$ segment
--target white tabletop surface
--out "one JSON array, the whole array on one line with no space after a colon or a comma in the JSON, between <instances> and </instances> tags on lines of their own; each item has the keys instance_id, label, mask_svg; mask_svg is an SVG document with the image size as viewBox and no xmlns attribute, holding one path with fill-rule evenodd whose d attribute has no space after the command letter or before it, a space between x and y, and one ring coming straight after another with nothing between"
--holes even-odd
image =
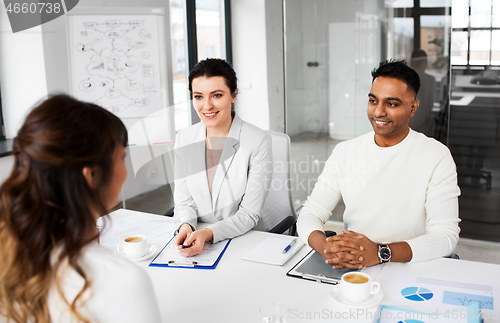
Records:
<instances>
[{"instance_id":1,"label":"white tabletop surface","mask_svg":"<svg viewBox=\"0 0 500 323\"><path fill-rule=\"evenodd\" d=\"M453 91L452 93L452 97L456 96L461 98L457 100L450 100L450 104L453 106L467 106L477 97L499 98L500 97L500 93L482 92L471 92L457 91ZM499 106L494 106L497 107Z\"/></svg>"},{"instance_id":2,"label":"white tabletop surface","mask_svg":"<svg viewBox=\"0 0 500 323\"><path fill-rule=\"evenodd\" d=\"M240 258L265 238L270 236L270 233L251 231L232 240L215 270L147 267L151 260L137 263L151 276L160 307L163 322L209 322L254 323L261 322L259 310L262 305L275 302L283 303L289 307L289 316L287 322L371 322L377 307L362 310L345 308L335 304L329 295L334 286L290 277L285 274L311 249L305 246L283 266L276 266L247 261ZM490 264L448 259L438 259L432 261L417 263L391 263L384 265L375 278L380 282L385 296L381 304L388 305L401 305L387 303L390 292L395 288L400 274L422 275L458 281L471 280L475 283L481 283L500 286L500 266ZM160 249L172 238L172 231L148 240L155 245ZM145 218L173 222L171 218L143 213ZM112 219L118 219L122 215L133 211L119 210L112 214ZM496 296L494 304L494 313L499 314L500 304ZM485 322L500 322L500 318L495 314L496 319L485 319ZM369 269L375 270L378 266Z\"/></svg>"},{"instance_id":3,"label":"white tabletop surface","mask_svg":"<svg viewBox=\"0 0 500 323\"><path fill-rule=\"evenodd\" d=\"M500 86L499 84L493 85L482 85L474 84L470 83L470 82L474 76L468 75L458 75L455 77L455 81L454 86L458 88L480 89L484 89L494 91L498 91L499 88L500 90Z\"/></svg>"}]
</instances>

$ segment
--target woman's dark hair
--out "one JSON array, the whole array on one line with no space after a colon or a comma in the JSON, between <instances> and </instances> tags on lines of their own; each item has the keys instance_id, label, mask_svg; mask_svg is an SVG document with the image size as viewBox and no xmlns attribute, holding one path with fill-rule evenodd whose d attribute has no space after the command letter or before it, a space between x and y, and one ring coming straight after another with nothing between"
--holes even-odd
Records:
<instances>
[{"instance_id":1,"label":"woman's dark hair","mask_svg":"<svg viewBox=\"0 0 500 323\"><path fill-rule=\"evenodd\" d=\"M199 62L194 66L190 72L188 80L189 80L189 90L192 94L192 82L194 78L201 77L211 77L220 76L224 78L226 84L230 90L232 95L236 94L237 88L237 79L236 74L234 70L230 64L224 60L215 58L209 58Z\"/></svg>"},{"instance_id":2,"label":"woman's dark hair","mask_svg":"<svg viewBox=\"0 0 500 323\"><path fill-rule=\"evenodd\" d=\"M80 275L85 279L85 285L70 306L70 311L81 320L87 321L77 311L77 304L81 304L80 296L91 285L77 260L83 248L98 237L96 226L96 215L105 215L108 211L103 200L103 192L109 185L112 179L116 149L127 146L127 131L120 119L108 111L96 105L79 101L67 95L55 95L44 101L31 111L19 131L13 145L14 165L10 175L0 187L0 279L0 313L16 322L50 322L47 302L49 288L61 263L66 261ZM93 167L98 185L90 187L83 174L83 167ZM51 256L56 247L61 248L56 262L51 264ZM56 284L61 294L60 284L56 279Z\"/></svg>"},{"instance_id":3,"label":"woman's dark hair","mask_svg":"<svg viewBox=\"0 0 500 323\"><path fill-rule=\"evenodd\" d=\"M372 76L372 84L377 77L383 77L394 78L399 80L407 84L408 89L412 91L417 95L419 91L420 85L420 81L418 73L413 69L407 65L406 61L402 60L394 60L390 59L392 60L387 60L380 63L378 68L376 68L371 72Z\"/></svg>"}]
</instances>

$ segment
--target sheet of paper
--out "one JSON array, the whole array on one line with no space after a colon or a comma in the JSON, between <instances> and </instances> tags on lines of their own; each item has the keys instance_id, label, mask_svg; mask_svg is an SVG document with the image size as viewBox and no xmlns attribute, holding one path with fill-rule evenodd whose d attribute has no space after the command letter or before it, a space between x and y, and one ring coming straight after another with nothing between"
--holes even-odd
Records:
<instances>
[{"instance_id":1,"label":"sheet of paper","mask_svg":"<svg viewBox=\"0 0 500 323\"><path fill-rule=\"evenodd\" d=\"M380 306L374 316L373 323L392 323L396 322L401 323L413 323L436 322L465 323L478 323L482 322L481 317L482 316L479 303L477 303L458 309L438 312L438 310L426 312L421 312L409 310L402 308L384 305Z\"/></svg>"},{"instance_id":2,"label":"sheet of paper","mask_svg":"<svg viewBox=\"0 0 500 323\"><path fill-rule=\"evenodd\" d=\"M378 275L380 272L384 265L385 264L379 264L374 266L368 267L364 267L361 271L369 275L373 280L377 280Z\"/></svg>"},{"instance_id":3,"label":"sheet of paper","mask_svg":"<svg viewBox=\"0 0 500 323\"><path fill-rule=\"evenodd\" d=\"M265 239L259 244L249 252L242 257L243 260L246 260L258 262L275 265L282 265L296 253L304 244L299 238L296 242L286 253L283 253L284 248L292 241L294 240L294 237L282 236L284 237L270 237Z\"/></svg>"},{"instance_id":4,"label":"sheet of paper","mask_svg":"<svg viewBox=\"0 0 500 323\"><path fill-rule=\"evenodd\" d=\"M456 281L438 278L405 274L400 274L394 288L390 293L386 294L385 304L393 304L414 310L427 311L433 311L437 310L441 313L453 310L459 310L469 305L479 302L481 307L481 311L486 315L498 314L494 309L495 297L498 297L499 286L476 283L471 281L472 275L465 277L463 281Z\"/></svg>"},{"instance_id":5,"label":"sheet of paper","mask_svg":"<svg viewBox=\"0 0 500 323\"><path fill-rule=\"evenodd\" d=\"M143 234L148 238L152 238L164 234L171 234L178 228L178 223L171 223L160 220L150 220L139 213L133 212L123 212L127 210L122 210L118 216L113 216L111 219L103 220L103 216L97 220L97 225L100 230L100 244L104 247L114 251L116 250L118 244L126 237L137 234Z\"/></svg>"},{"instance_id":6,"label":"sheet of paper","mask_svg":"<svg viewBox=\"0 0 500 323\"><path fill-rule=\"evenodd\" d=\"M229 241L228 240L224 240L214 244L205 244L205 245L201 254L191 257L187 258L180 255L178 250L174 248L173 243L169 242L161 252L150 264L161 264L175 266L183 266L190 265L195 263L199 266L212 266L217 260L222 252Z\"/></svg>"}]
</instances>

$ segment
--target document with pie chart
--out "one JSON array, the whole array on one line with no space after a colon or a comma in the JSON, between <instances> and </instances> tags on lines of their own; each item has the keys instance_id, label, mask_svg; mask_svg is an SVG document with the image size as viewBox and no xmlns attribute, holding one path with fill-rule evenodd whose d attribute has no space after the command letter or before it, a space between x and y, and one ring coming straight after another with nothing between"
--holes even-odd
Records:
<instances>
[{"instance_id":1,"label":"document with pie chart","mask_svg":"<svg viewBox=\"0 0 500 323\"><path fill-rule=\"evenodd\" d=\"M499 287L471 281L471 277L467 277L467 280L461 281L448 280L441 278L421 276L406 274L401 274L398 278L392 290L387 296L385 304L395 305L414 310L422 311L437 310L444 311L448 310L461 309L475 303L479 303L483 312L494 310L498 311L498 300L495 305L495 299L498 299Z\"/></svg>"},{"instance_id":2,"label":"document with pie chart","mask_svg":"<svg viewBox=\"0 0 500 323\"><path fill-rule=\"evenodd\" d=\"M422 312L392 306L384 305L379 306L374 318L373 323L424 323L439 322L462 323L483 323L479 303L474 303L461 310L453 312L451 311L440 312L436 311Z\"/></svg>"}]
</instances>

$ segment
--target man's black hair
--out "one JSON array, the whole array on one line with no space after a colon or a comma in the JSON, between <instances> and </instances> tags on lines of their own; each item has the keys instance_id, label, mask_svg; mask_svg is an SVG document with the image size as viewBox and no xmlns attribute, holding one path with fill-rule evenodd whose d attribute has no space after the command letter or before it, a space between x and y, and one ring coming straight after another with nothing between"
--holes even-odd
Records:
<instances>
[{"instance_id":1,"label":"man's black hair","mask_svg":"<svg viewBox=\"0 0 500 323\"><path fill-rule=\"evenodd\" d=\"M379 64L378 68L373 69L372 73L372 84L377 77L383 77L394 78L402 81L407 85L408 89L412 91L417 95L420 87L420 81L418 73L415 70L408 66L406 60L394 60L393 59L384 61Z\"/></svg>"}]
</instances>

